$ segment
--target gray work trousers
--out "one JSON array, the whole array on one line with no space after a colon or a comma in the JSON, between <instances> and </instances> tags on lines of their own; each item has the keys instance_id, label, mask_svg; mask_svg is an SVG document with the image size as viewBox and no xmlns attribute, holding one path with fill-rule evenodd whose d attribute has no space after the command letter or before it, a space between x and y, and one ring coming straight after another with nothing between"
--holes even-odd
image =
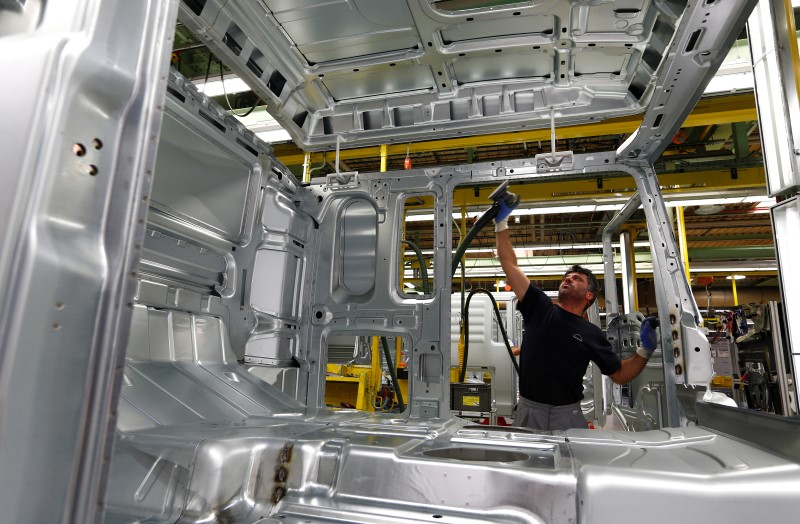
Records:
<instances>
[{"instance_id":1,"label":"gray work trousers","mask_svg":"<svg viewBox=\"0 0 800 524\"><path fill-rule=\"evenodd\" d=\"M520 397L515 418L514 425L520 427L526 427L543 430L564 430L572 428L580 428L585 429L589 426L583 415L580 402L561 406L554 406L536 402Z\"/></svg>"}]
</instances>

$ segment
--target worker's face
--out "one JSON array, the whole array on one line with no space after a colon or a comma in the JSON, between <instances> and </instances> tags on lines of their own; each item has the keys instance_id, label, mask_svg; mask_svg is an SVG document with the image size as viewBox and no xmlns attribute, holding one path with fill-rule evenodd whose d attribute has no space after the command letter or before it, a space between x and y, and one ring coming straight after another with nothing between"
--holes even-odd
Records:
<instances>
[{"instance_id":1,"label":"worker's face","mask_svg":"<svg viewBox=\"0 0 800 524\"><path fill-rule=\"evenodd\" d=\"M588 277L582 273L576 272L571 272L566 274L563 278L559 288L559 299L563 299L567 298L572 299L582 299L588 301L595 295L589 291L589 284Z\"/></svg>"}]
</instances>

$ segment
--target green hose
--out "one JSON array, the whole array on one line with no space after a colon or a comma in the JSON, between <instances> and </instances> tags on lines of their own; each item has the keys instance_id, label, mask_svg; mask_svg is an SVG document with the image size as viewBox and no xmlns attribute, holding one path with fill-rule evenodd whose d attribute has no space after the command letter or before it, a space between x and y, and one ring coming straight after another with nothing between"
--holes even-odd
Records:
<instances>
[{"instance_id":1,"label":"green hose","mask_svg":"<svg viewBox=\"0 0 800 524\"><path fill-rule=\"evenodd\" d=\"M420 266L420 274L422 282L422 289L424 295L428 295L430 291L430 286L428 278L427 267L425 260L418 246L413 242L407 240L403 240L403 243L407 244L415 253L418 259Z\"/></svg>"}]
</instances>

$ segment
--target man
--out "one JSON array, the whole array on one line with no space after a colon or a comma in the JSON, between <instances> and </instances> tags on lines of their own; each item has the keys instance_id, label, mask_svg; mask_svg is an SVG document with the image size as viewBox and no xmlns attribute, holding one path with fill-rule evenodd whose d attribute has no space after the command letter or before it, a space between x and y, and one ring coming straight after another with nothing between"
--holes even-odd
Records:
<instances>
[{"instance_id":1,"label":"man","mask_svg":"<svg viewBox=\"0 0 800 524\"><path fill-rule=\"evenodd\" d=\"M640 374L656 347L656 320L653 316L643 322L641 334L644 347L637 348L636 355L621 361L616 355L602 330L584 318L584 313L597 297L599 286L592 272L578 265L572 266L564 275L558 291L558 304L554 305L545 293L533 285L518 266L508 230L508 217L512 210L500 201L500 210L495 220L497 252L508 282L519 301L517 306L523 317L525 331L521 345L520 370L520 396L515 425L544 430L559 430L588 427L580 406L583 388L582 379L590 360L598 365L602 373L609 376L615 383L624 384Z\"/></svg>"}]
</instances>

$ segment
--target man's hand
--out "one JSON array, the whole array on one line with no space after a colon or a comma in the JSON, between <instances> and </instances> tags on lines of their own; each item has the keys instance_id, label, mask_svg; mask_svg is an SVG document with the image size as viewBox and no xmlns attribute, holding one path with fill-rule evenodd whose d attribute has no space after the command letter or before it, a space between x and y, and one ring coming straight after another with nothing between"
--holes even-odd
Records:
<instances>
[{"instance_id":1,"label":"man's hand","mask_svg":"<svg viewBox=\"0 0 800 524\"><path fill-rule=\"evenodd\" d=\"M641 347L637 348L636 352L645 359L649 359L657 347L658 338L657 331L659 324L659 319L655 316L650 316L645 318L641 325L640 331Z\"/></svg>"},{"instance_id":2,"label":"man's hand","mask_svg":"<svg viewBox=\"0 0 800 524\"><path fill-rule=\"evenodd\" d=\"M498 232L508 229L508 218L513 210L516 206L516 204L510 207L501 199L498 203L498 213L494 219L495 223L495 231Z\"/></svg>"}]
</instances>

